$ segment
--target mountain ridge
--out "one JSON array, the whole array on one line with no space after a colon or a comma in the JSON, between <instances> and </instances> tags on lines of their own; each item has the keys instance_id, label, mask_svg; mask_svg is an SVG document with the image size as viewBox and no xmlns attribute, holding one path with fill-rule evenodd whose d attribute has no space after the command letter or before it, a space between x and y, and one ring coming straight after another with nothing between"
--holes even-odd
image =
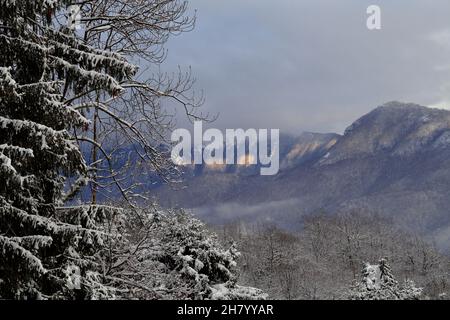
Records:
<instances>
[{"instance_id":1,"label":"mountain ridge","mask_svg":"<svg viewBox=\"0 0 450 320\"><path fill-rule=\"evenodd\" d=\"M305 133L291 140L280 153L280 173L272 177L264 177L254 173L251 169L224 172L212 171L202 171L194 175L188 168L184 177L186 188L177 191L165 186L157 189L155 194L164 205L190 208L203 219L211 223L226 223L237 219L249 222L258 220L271 222L289 228L298 224L303 216L320 211L331 213L346 210L363 210L391 217L399 225L407 229L424 234L432 239L444 250L450 249L450 215L448 211L450 204L450 130L450 111L430 108L408 103L390 102L376 108L352 123L342 135L334 134Z\"/></svg>"}]
</instances>

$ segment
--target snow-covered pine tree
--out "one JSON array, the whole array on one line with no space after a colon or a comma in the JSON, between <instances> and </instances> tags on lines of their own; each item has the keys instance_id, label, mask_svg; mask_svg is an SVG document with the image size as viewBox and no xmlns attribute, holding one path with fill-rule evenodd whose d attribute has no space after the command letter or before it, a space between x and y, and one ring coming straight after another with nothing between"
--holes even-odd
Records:
<instances>
[{"instance_id":1,"label":"snow-covered pine tree","mask_svg":"<svg viewBox=\"0 0 450 320\"><path fill-rule=\"evenodd\" d=\"M391 268L386 259L381 259L377 265L373 265L366 263L363 269L361 282L357 282L350 290L349 298L353 300L412 300L419 299L422 292L422 288L417 288L411 280L407 280L403 286L400 285L393 275Z\"/></svg>"},{"instance_id":2,"label":"snow-covered pine tree","mask_svg":"<svg viewBox=\"0 0 450 320\"><path fill-rule=\"evenodd\" d=\"M87 119L65 100L65 96L95 92L113 95L119 94L122 89L119 83L121 79L133 77L136 69L117 54L102 51L88 46L78 39L73 31L57 23L53 17L73 1L65 0L42 0L28 1L0 0L0 234L0 298L24 299L87 298L111 296L108 288L102 286L95 258L107 235L98 226L102 219L115 211L106 207L82 207L66 210L57 208L67 196L64 191L69 181L77 181L72 191L82 182L88 169L84 161L74 136L76 131L89 126Z\"/></svg>"},{"instance_id":3,"label":"snow-covered pine tree","mask_svg":"<svg viewBox=\"0 0 450 320\"><path fill-rule=\"evenodd\" d=\"M126 240L118 243L126 248L119 254L114 254L117 258L108 269L107 276L113 286L118 288L122 294L121 298L136 299L220 299L235 300L250 299L259 300L264 299L268 296L260 290L252 287L241 286L237 284L238 277L237 260L240 254L232 243L228 249L223 248L215 234L209 231L203 223L181 210L161 210L156 204L150 204L147 209L141 209L138 216L130 214L126 215L124 233Z\"/></svg>"}]
</instances>

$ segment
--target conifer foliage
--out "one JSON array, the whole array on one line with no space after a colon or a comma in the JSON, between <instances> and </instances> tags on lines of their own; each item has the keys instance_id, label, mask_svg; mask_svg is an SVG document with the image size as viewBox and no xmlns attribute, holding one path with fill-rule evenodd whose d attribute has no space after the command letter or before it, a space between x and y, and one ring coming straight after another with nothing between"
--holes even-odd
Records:
<instances>
[{"instance_id":1,"label":"conifer foliage","mask_svg":"<svg viewBox=\"0 0 450 320\"><path fill-rule=\"evenodd\" d=\"M381 259L377 265L365 264L362 274L362 281L356 284L351 290L350 299L357 300L415 300L419 299L422 293L422 289L415 287L415 284L410 280L405 281L404 285L400 285L393 275L390 266L385 259Z\"/></svg>"},{"instance_id":2,"label":"conifer foliage","mask_svg":"<svg viewBox=\"0 0 450 320\"><path fill-rule=\"evenodd\" d=\"M203 223L183 211L177 210L162 210L155 204L146 209L140 210L138 217L129 213L124 220L122 234L126 239L120 242L124 251L117 248L116 259L110 259L111 265L106 264L107 278L110 282L110 286L117 288L123 298L142 299L220 299L230 300L253 299L264 299L268 296L260 290L252 287L241 286L237 284L238 276L237 262L240 254L233 243L225 248L219 242L215 234L209 231Z\"/></svg>"},{"instance_id":3,"label":"conifer foliage","mask_svg":"<svg viewBox=\"0 0 450 320\"><path fill-rule=\"evenodd\" d=\"M102 247L107 236L100 227L102 219L114 214L116 209L98 206L86 206L70 209L70 215L58 208L69 195L64 192L73 189L68 184L73 181L84 182L87 169L74 135L77 130L87 130L89 122L75 107L66 103L65 97L70 93L75 96L79 93L93 91L113 96L121 93L120 80L133 77L137 69L125 61L121 56L89 47L77 38L74 31L54 21L55 13L65 10L71 1L63 0L38 0L34 1L0 0L0 235L0 298L93 298L110 297L113 292L101 284L102 280L97 272L96 255Z\"/></svg>"}]
</instances>

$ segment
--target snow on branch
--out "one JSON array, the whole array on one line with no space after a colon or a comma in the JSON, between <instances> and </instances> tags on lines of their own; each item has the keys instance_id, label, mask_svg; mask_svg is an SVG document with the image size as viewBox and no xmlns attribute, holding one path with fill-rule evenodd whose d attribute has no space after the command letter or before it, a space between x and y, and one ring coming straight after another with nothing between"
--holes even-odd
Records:
<instances>
[{"instance_id":1,"label":"snow on branch","mask_svg":"<svg viewBox=\"0 0 450 320\"><path fill-rule=\"evenodd\" d=\"M47 272L38 258L15 241L9 238L0 235L0 255L3 257L9 257L10 261L1 263L17 263L17 266L27 269L34 274L42 274Z\"/></svg>"}]
</instances>

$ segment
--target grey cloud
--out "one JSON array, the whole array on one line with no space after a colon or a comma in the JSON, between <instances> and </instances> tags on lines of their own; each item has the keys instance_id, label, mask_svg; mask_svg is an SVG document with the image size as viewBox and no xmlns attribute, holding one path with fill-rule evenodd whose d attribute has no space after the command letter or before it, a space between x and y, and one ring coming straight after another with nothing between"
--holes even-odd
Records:
<instances>
[{"instance_id":1,"label":"grey cloud","mask_svg":"<svg viewBox=\"0 0 450 320\"><path fill-rule=\"evenodd\" d=\"M164 67L171 69L178 65L191 66L198 80L197 87L204 89L207 99L203 109L212 113L220 113L220 117L213 125L220 128L252 127L265 128L280 128L283 132L296 133L303 131L340 132L353 121L374 107L390 100L410 101L426 105L441 105L450 100L450 21L448 17L450 2L442 0L429 1L421 0L402 1L380 0L376 3L382 7L382 31L368 31L365 25L366 18L365 9L374 1L352 0L308 0L302 1L274 0L191 0L191 8L198 8L198 24L194 31L172 39L169 44L169 56Z\"/></svg>"}]
</instances>

